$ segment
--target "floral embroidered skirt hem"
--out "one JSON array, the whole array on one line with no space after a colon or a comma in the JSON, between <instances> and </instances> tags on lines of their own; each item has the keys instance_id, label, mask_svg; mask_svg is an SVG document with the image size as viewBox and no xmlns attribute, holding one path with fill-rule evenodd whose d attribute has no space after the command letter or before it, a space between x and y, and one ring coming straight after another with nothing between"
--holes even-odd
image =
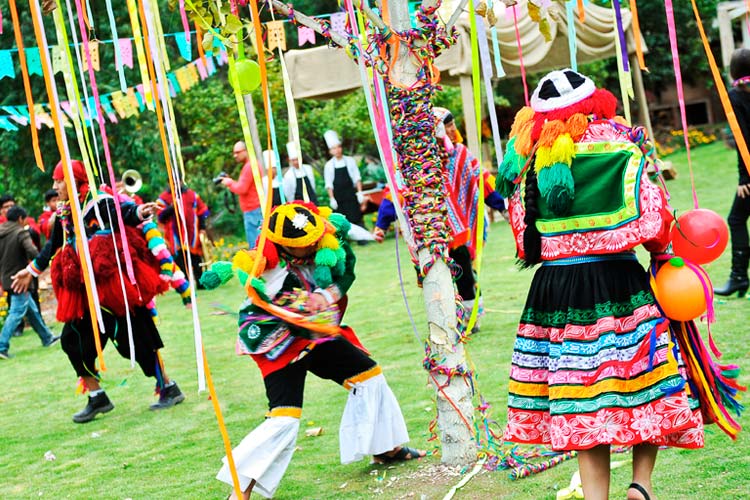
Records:
<instances>
[{"instance_id":1,"label":"floral embroidered skirt hem","mask_svg":"<svg viewBox=\"0 0 750 500\"><path fill-rule=\"evenodd\" d=\"M697 399L691 397L679 351L650 291L648 275L637 261L619 259L568 265L542 266L535 274L521 319L515 343L509 382L508 419L504 439L516 443L545 444L556 450L584 450L599 445L633 445L646 442L658 445L697 448L703 447L703 421Z\"/></svg>"}]
</instances>

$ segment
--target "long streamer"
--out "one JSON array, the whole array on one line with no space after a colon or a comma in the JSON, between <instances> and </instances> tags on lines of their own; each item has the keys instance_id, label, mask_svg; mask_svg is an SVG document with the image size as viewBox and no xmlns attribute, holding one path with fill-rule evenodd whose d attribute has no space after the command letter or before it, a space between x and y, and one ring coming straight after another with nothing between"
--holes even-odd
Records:
<instances>
[{"instance_id":1,"label":"long streamer","mask_svg":"<svg viewBox=\"0 0 750 500\"><path fill-rule=\"evenodd\" d=\"M67 42L67 34L63 16L62 9L55 9L53 14L58 40L63 42L64 57L63 68L62 72L66 90L68 101L71 105L70 111L70 116L76 135L83 162L90 180L94 179L90 164L90 157L93 156L87 130L84 125L83 116L83 108L81 102L76 75L72 68L73 64L70 48Z\"/></svg>"},{"instance_id":2,"label":"long streamer","mask_svg":"<svg viewBox=\"0 0 750 500\"><path fill-rule=\"evenodd\" d=\"M529 95L526 74L526 70L523 58L523 54L518 23L517 5L513 5L512 7L514 26L517 46L522 80L524 91L525 105L529 107ZM579 12L583 12L582 8ZM583 0L579 0L580 3Z\"/></svg>"},{"instance_id":3,"label":"long streamer","mask_svg":"<svg viewBox=\"0 0 750 500\"><path fill-rule=\"evenodd\" d=\"M475 116L476 120L478 151L475 152L478 163L479 197L476 217L477 229L476 234L477 240L476 245L475 264L478 275L481 268L482 246L482 237L484 230L484 186L482 170L482 157L481 153L482 139L482 129L480 55L481 37L486 53L487 65L489 61L489 53L481 17L476 14L474 2L469 0L469 11L471 35L472 61L472 79L473 83ZM491 71L491 65L488 73L486 63L484 67L485 85L488 102L494 113L494 96L492 96ZM471 330L475 324L478 316L479 295L477 295L467 325L467 331ZM502 153L498 151L499 139L499 132L497 128L497 121L495 117L493 134L497 131L495 147L498 155L498 166L502 158ZM483 27L481 32L479 26Z\"/></svg>"},{"instance_id":4,"label":"long streamer","mask_svg":"<svg viewBox=\"0 0 750 500\"><path fill-rule=\"evenodd\" d=\"M574 0L568 0L565 5L566 9L567 28L568 38L568 44L570 56L570 67L572 70L577 72L577 43L575 23L574 4L573 5ZM633 3L635 0L631 0Z\"/></svg>"},{"instance_id":5,"label":"long streamer","mask_svg":"<svg viewBox=\"0 0 750 500\"><path fill-rule=\"evenodd\" d=\"M115 59L115 64L119 79L121 91L125 94L127 91L127 85L124 72L124 65L122 59L116 25L111 3L111 0L106 0L106 8L112 36Z\"/></svg>"},{"instance_id":6,"label":"long streamer","mask_svg":"<svg viewBox=\"0 0 750 500\"><path fill-rule=\"evenodd\" d=\"M35 35L40 46L40 56L45 77L45 83L50 101L56 141L64 167L63 171L66 178L66 182L76 236L76 245L81 258L82 273L87 294L90 311L99 311L98 295L95 283L87 241L83 228L83 222L80 204L77 196L78 192L73 173L69 149L62 121L62 112L59 105L59 101L50 59L47 50L47 43L38 0L33 0L30 4ZM94 314L90 314L96 350L100 365L100 371L107 371L101 347L99 324Z\"/></svg>"},{"instance_id":7,"label":"long streamer","mask_svg":"<svg viewBox=\"0 0 750 500\"><path fill-rule=\"evenodd\" d=\"M632 76L627 67L627 53L623 58L623 50L625 50L622 45L621 37L615 36L615 49L618 68L618 78L621 91L623 108L625 117L628 123L632 123L631 116L631 109L630 102L633 98ZM619 32L617 15L613 16L614 29ZM613 2L613 9L615 8L616 2Z\"/></svg>"},{"instance_id":8,"label":"long streamer","mask_svg":"<svg viewBox=\"0 0 750 500\"><path fill-rule=\"evenodd\" d=\"M139 3L139 15L144 29L143 34L145 44L152 48L147 54L148 69L154 92L159 98L155 100L156 111L165 159L165 163L172 174L168 176L171 191L176 205L181 209L182 205L181 193L177 185L180 178L178 166L172 163L175 155L170 155L173 145L168 143L167 136L172 134L174 128L169 126L170 115L167 109L169 96L167 79L163 65L159 63L159 51L153 39L152 33L157 32L153 27L153 19L150 4ZM202 343L202 333L196 307L193 307L194 341L196 352L196 361L199 391L205 390L205 379ZM185 217L183 212L181 216L176 218L183 248L187 239L185 228ZM194 285L191 263L186 258L189 278ZM195 285L191 286L191 300L196 301Z\"/></svg>"},{"instance_id":9,"label":"long streamer","mask_svg":"<svg viewBox=\"0 0 750 500\"><path fill-rule=\"evenodd\" d=\"M629 63L624 29L623 27L620 0L612 0L612 3L615 15L617 33L619 41L619 50L623 63L624 72L630 72Z\"/></svg>"},{"instance_id":10,"label":"long streamer","mask_svg":"<svg viewBox=\"0 0 750 500\"><path fill-rule=\"evenodd\" d=\"M91 87L96 106L96 113L99 126L100 136L110 179L114 186L115 176L106 132L104 119L90 52L88 34L83 22L83 18L79 15L79 28L81 33L86 60L88 68L88 74ZM129 281L134 284L136 283L127 239L124 232L121 232L123 251L125 258L125 265ZM114 203L119 227L124 227L122 216L119 203ZM75 4L79 14L81 11L81 0L75 0Z\"/></svg>"},{"instance_id":11,"label":"long streamer","mask_svg":"<svg viewBox=\"0 0 750 500\"><path fill-rule=\"evenodd\" d=\"M104 118L90 52L88 34L83 21L81 1L75 0L76 9L79 15L78 19L87 65L89 81L95 102L95 110L106 163L112 187L115 183L115 178L105 126ZM128 241L124 230L119 235L121 239L125 263L126 275L131 284L136 284ZM135 367L135 349L132 326L129 315L126 316L128 339L131 354L130 358L131 366ZM118 224L120 228L125 228L119 201L116 197L114 205ZM120 274L121 286L126 307L128 307L127 297L124 293L125 287L122 274Z\"/></svg>"},{"instance_id":12,"label":"long streamer","mask_svg":"<svg viewBox=\"0 0 750 500\"><path fill-rule=\"evenodd\" d=\"M146 57L143 40L141 32L140 24L138 20L138 10L136 4L136 0L127 0L126 4L128 11L132 28L139 70L144 91L144 98L146 106L150 111L154 111L153 97L151 93L151 86L149 82L149 73L147 67Z\"/></svg>"},{"instance_id":13,"label":"long streamer","mask_svg":"<svg viewBox=\"0 0 750 500\"><path fill-rule=\"evenodd\" d=\"M733 109L723 80L718 66L711 50L695 0L691 0L693 10L704 48L719 96L728 121L745 166L750 174L750 153L742 131L739 124L735 113Z\"/></svg>"},{"instance_id":14,"label":"long streamer","mask_svg":"<svg viewBox=\"0 0 750 500\"><path fill-rule=\"evenodd\" d=\"M9 0L9 10L10 10L16 44L19 52L19 58L24 86L24 90L29 112L29 127L31 132L32 144L35 159L37 166L40 170L45 171L44 165L39 144L38 133L36 122L33 99L26 60L22 34L17 10L15 0Z\"/></svg>"},{"instance_id":15,"label":"long streamer","mask_svg":"<svg viewBox=\"0 0 750 500\"><path fill-rule=\"evenodd\" d=\"M254 148L247 117L246 109L243 97L240 91L239 84L234 66L235 60L231 51L227 51L227 56L229 68L229 78L232 85L244 140L248 154L254 181L255 188L258 194L259 200L266 200L265 191L263 187L261 174L257 160L258 156ZM271 207L272 196L269 196L267 202L261 203L260 207L263 215L270 213ZM195 7L191 0L185 0L188 6L195 11ZM223 43L221 35L215 32L213 36L218 38ZM271 189L272 179L272 174L269 178L269 194ZM196 30L200 38L199 26L196 21ZM266 66L264 58L262 68ZM269 109L264 106L265 111ZM267 103L264 98L264 105ZM199 47L199 52L203 51ZM206 19L202 20L207 23ZM267 117L267 125L269 124ZM267 80L265 84L267 87Z\"/></svg>"},{"instance_id":16,"label":"long streamer","mask_svg":"<svg viewBox=\"0 0 750 500\"><path fill-rule=\"evenodd\" d=\"M218 398L213 381L205 352L203 350L202 356L210 397L217 421L224 446L228 465L232 479L234 492L237 499L243 498L238 475L232 451L231 442L228 434Z\"/></svg>"},{"instance_id":17,"label":"long streamer","mask_svg":"<svg viewBox=\"0 0 750 500\"><path fill-rule=\"evenodd\" d=\"M300 164L302 164L302 155L296 107L291 87L290 79L284 58L279 47L279 54L283 84L287 107L288 121L288 128L298 156ZM309 195L307 191L307 182L302 182L304 201L309 201ZM280 171L278 176L281 178ZM283 197L283 188L281 192Z\"/></svg>"},{"instance_id":18,"label":"long streamer","mask_svg":"<svg viewBox=\"0 0 750 500\"><path fill-rule=\"evenodd\" d=\"M691 183L691 186L694 208L699 208L697 194L695 184L688 133L684 94L678 51L676 30L672 0L665 0L665 6L671 52L675 75L679 106L680 110L683 136L685 145Z\"/></svg>"},{"instance_id":19,"label":"long streamer","mask_svg":"<svg viewBox=\"0 0 750 500\"><path fill-rule=\"evenodd\" d=\"M392 134L390 127L389 109L386 104L385 89L381 76L376 72L370 72L369 77L361 56L357 61L364 94L380 157L385 170L387 183L393 196L394 207L406 241L412 252L414 247L412 235L399 199L400 187L396 181L396 168L395 149L392 142ZM362 17L360 15L358 25L352 24L354 41L360 53L364 53L359 29L363 29ZM346 6L349 16L352 20L357 18L351 0L346 0Z\"/></svg>"},{"instance_id":20,"label":"long streamer","mask_svg":"<svg viewBox=\"0 0 750 500\"><path fill-rule=\"evenodd\" d=\"M636 0L629 0L631 15L631 24L635 41L637 59L641 70L648 71L645 63L639 19Z\"/></svg>"},{"instance_id":21,"label":"long streamer","mask_svg":"<svg viewBox=\"0 0 750 500\"><path fill-rule=\"evenodd\" d=\"M69 24L71 27L71 34L73 41L73 48L75 52L78 72L85 102L81 103L77 81L73 92L77 96L74 104L79 114L82 118L87 116L89 131L83 136L87 144L86 154L82 154L82 160L83 160L89 185L97 185L96 179L101 170L95 120L89 119L95 112L93 104L93 100L89 95L84 72L84 65L81 53L82 44L79 44L79 40L74 28L75 24L75 19L72 8L71 0L66 0L66 6ZM73 68L73 61L68 50L68 59L70 67ZM93 190L94 199L97 199L98 195L97 191ZM69 77L74 81L74 73ZM89 132L92 139L89 143ZM67 40L67 35L65 35L63 40ZM64 29L62 33L66 33Z\"/></svg>"}]
</instances>

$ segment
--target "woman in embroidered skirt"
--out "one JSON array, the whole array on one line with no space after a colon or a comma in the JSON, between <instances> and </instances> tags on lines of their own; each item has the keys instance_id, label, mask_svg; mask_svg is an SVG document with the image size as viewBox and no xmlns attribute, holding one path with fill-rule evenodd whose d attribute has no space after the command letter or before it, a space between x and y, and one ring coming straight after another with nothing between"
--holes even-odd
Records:
<instances>
[{"instance_id":1,"label":"woman in embroidered skirt","mask_svg":"<svg viewBox=\"0 0 750 500\"><path fill-rule=\"evenodd\" d=\"M517 113L505 159L498 175L498 191L511 199L510 216L519 256L526 268L541 263L534 277L518 329L510 374L506 441L547 445L556 450L577 450L585 499L608 499L610 445L633 446L633 478L628 490L628 499L649 499L653 493L651 477L659 445L693 448L703 447L703 421L698 401L690 396L678 349L671 344L668 321L662 316L649 286L649 276L636 259L634 250L639 244L654 253L666 250L671 216L662 190L647 179L646 167L647 144L641 129L629 128L621 117L615 117L616 99L607 90L597 89L590 79L571 70L554 71L543 78L534 92L530 105Z\"/></svg>"}]
</instances>

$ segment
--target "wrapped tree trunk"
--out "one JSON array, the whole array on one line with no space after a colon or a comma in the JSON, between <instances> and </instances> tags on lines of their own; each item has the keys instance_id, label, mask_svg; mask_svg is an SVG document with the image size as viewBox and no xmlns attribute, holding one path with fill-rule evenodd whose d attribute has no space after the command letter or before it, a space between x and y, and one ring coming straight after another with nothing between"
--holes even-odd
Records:
<instances>
[{"instance_id":1,"label":"wrapped tree trunk","mask_svg":"<svg viewBox=\"0 0 750 500\"><path fill-rule=\"evenodd\" d=\"M390 55L395 64L390 69L387 81L395 147L399 160L399 167L406 185L404 206L413 234L429 329L425 366L436 392L438 423L442 445L442 461L452 465L465 465L475 461L477 452L474 441L472 390L463 345L457 326L457 303L453 279L449 266L448 248L451 238L448 225L442 164L434 132L435 126L431 100L436 89L432 71L432 64L437 51L451 43L451 37L438 27L435 12L440 2L428 6L424 1L418 15L420 26L411 38L401 36L398 44L388 48L399 51L398 58ZM391 28L402 34L411 30L407 0L390 0ZM414 51L425 56L421 60L414 58Z\"/></svg>"}]
</instances>

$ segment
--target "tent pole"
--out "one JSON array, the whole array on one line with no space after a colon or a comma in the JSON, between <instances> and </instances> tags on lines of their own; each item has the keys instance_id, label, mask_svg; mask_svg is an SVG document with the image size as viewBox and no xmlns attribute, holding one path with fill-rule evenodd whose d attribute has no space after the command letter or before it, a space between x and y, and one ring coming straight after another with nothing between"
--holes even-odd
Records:
<instances>
[{"instance_id":1,"label":"tent pole","mask_svg":"<svg viewBox=\"0 0 750 500\"><path fill-rule=\"evenodd\" d=\"M475 115L472 82L471 76L467 75L461 75L459 79L460 83L464 122L466 134L468 141L468 150L478 155L479 150L478 133L476 125L476 119Z\"/></svg>"},{"instance_id":2,"label":"tent pole","mask_svg":"<svg viewBox=\"0 0 750 500\"><path fill-rule=\"evenodd\" d=\"M652 125L644 86L642 72L637 57L636 53L631 53L629 57L631 72L633 73L635 97L638 104L638 122L647 128L649 138L654 138ZM627 31L628 42L626 46L634 46L632 28Z\"/></svg>"}]
</instances>

